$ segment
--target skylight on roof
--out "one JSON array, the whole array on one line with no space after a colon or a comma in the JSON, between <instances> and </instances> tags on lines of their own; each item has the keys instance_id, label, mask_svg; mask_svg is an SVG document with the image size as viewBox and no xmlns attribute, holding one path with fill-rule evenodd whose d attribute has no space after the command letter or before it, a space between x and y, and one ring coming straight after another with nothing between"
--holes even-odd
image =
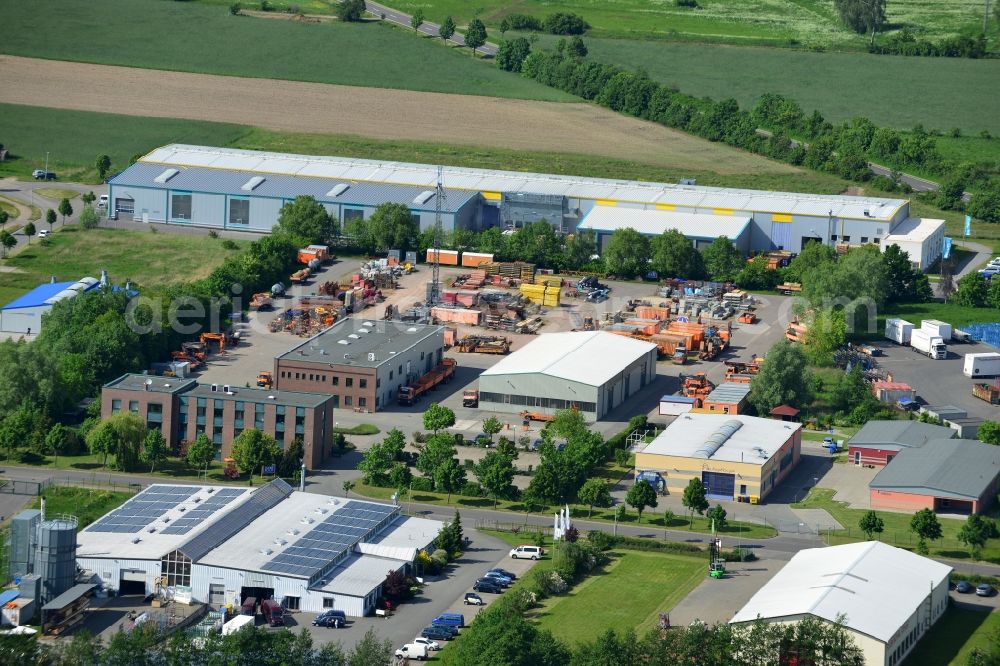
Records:
<instances>
[{"instance_id":1,"label":"skylight on roof","mask_svg":"<svg viewBox=\"0 0 1000 666\"><path fill-rule=\"evenodd\" d=\"M244 191L248 192L252 191L261 185L265 181L265 177L255 176L246 182L241 188Z\"/></svg>"},{"instance_id":2,"label":"skylight on roof","mask_svg":"<svg viewBox=\"0 0 1000 666\"><path fill-rule=\"evenodd\" d=\"M167 182L179 173L179 170L171 168L172 169L167 169L154 179L154 182L161 183L165 183Z\"/></svg>"},{"instance_id":3,"label":"skylight on roof","mask_svg":"<svg viewBox=\"0 0 1000 666\"><path fill-rule=\"evenodd\" d=\"M420 205L427 203L434 195L435 191L431 190L422 191L418 196L413 199L413 203Z\"/></svg>"},{"instance_id":4,"label":"skylight on roof","mask_svg":"<svg viewBox=\"0 0 1000 666\"><path fill-rule=\"evenodd\" d=\"M338 197L349 189L350 185L345 183L339 183L327 192L326 195L328 197Z\"/></svg>"}]
</instances>

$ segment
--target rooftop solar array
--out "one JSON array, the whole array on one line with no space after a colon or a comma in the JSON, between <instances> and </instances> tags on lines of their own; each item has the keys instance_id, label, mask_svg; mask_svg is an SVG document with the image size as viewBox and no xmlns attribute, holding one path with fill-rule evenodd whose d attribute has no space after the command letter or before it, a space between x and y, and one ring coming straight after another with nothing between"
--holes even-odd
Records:
<instances>
[{"instance_id":1,"label":"rooftop solar array","mask_svg":"<svg viewBox=\"0 0 1000 666\"><path fill-rule=\"evenodd\" d=\"M395 507L349 500L344 506L316 525L294 543L264 565L262 569L295 576L310 577L322 570L343 553L349 550L389 515L396 511Z\"/></svg>"},{"instance_id":2,"label":"rooftop solar array","mask_svg":"<svg viewBox=\"0 0 1000 666\"><path fill-rule=\"evenodd\" d=\"M186 534L191 530L213 516L216 512L243 495L247 491L240 489L223 488L215 491L209 498L202 501L193 508L186 510L182 517L174 520L160 531L164 534Z\"/></svg>"},{"instance_id":3,"label":"rooftop solar array","mask_svg":"<svg viewBox=\"0 0 1000 666\"><path fill-rule=\"evenodd\" d=\"M185 501L201 489L198 487L153 485L135 496L127 502L87 528L92 532L136 533Z\"/></svg>"},{"instance_id":4,"label":"rooftop solar array","mask_svg":"<svg viewBox=\"0 0 1000 666\"><path fill-rule=\"evenodd\" d=\"M266 485L254 491L248 499L228 513L225 520L221 521L210 530L203 530L178 548L193 561L198 561L214 549L248 526L251 522L289 496L293 489L281 478L273 480Z\"/></svg>"}]
</instances>

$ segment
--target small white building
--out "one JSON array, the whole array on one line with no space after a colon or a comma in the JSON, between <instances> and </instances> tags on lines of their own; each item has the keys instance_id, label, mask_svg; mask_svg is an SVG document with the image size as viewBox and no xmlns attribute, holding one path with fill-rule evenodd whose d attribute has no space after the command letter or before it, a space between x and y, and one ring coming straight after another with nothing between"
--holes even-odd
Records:
<instances>
[{"instance_id":1,"label":"small white building","mask_svg":"<svg viewBox=\"0 0 1000 666\"><path fill-rule=\"evenodd\" d=\"M562 409L578 409L588 421L599 420L654 380L656 376L657 347L650 343L605 332L552 332L540 335L522 348L507 356L481 374L479 379L480 409L514 413L525 411L553 414Z\"/></svg>"},{"instance_id":2,"label":"small white building","mask_svg":"<svg viewBox=\"0 0 1000 666\"><path fill-rule=\"evenodd\" d=\"M845 629L864 652L866 665L895 666L903 661L920 639L947 609L949 601L949 578L952 568L936 561L878 542L864 542L799 551L731 620L730 624L749 623L760 618L769 622L796 622L810 616L833 623L842 618Z\"/></svg>"},{"instance_id":3,"label":"small white building","mask_svg":"<svg viewBox=\"0 0 1000 666\"><path fill-rule=\"evenodd\" d=\"M274 599L289 609L316 612L333 608L360 618L373 610L389 571L409 570L418 551L429 547L442 527L439 521L402 517L397 506L296 491L279 479L255 489L217 486L153 485L78 533L77 564L95 573L107 589L122 594L172 594L189 591L192 599L217 608L228 603L238 607L246 598Z\"/></svg>"},{"instance_id":4,"label":"small white building","mask_svg":"<svg viewBox=\"0 0 1000 666\"><path fill-rule=\"evenodd\" d=\"M922 218L907 218L892 229L891 233L885 236L881 244L883 250L894 244L907 253L913 266L923 271L928 270L942 255L944 243L945 221L940 219Z\"/></svg>"}]
</instances>

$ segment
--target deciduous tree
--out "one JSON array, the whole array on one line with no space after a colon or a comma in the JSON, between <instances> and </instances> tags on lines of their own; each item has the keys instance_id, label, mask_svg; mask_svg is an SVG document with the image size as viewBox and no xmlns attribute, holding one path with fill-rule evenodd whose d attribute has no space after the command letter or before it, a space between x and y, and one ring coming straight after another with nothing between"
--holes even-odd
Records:
<instances>
[{"instance_id":1,"label":"deciduous tree","mask_svg":"<svg viewBox=\"0 0 1000 666\"><path fill-rule=\"evenodd\" d=\"M454 411L449 408L436 403L431 403L425 411L423 415L423 424L425 429L430 430L436 434L440 430L454 426L455 422L455 416Z\"/></svg>"},{"instance_id":2,"label":"deciduous tree","mask_svg":"<svg viewBox=\"0 0 1000 666\"><path fill-rule=\"evenodd\" d=\"M646 507L656 507L658 503L656 493L650 484L644 481L638 481L627 491L626 498L626 502L631 506L637 510L639 523L641 521L642 513Z\"/></svg>"},{"instance_id":3,"label":"deciduous tree","mask_svg":"<svg viewBox=\"0 0 1000 666\"><path fill-rule=\"evenodd\" d=\"M608 241L604 254L605 265L610 273L628 278L644 274L648 269L651 249L649 239L631 228L617 229Z\"/></svg>"},{"instance_id":4,"label":"deciduous tree","mask_svg":"<svg viewBox=\"0 0 1000 666\"><path fill-rule=\"evenodd\" d=\"M715 530L720 530L727 525L727 513L725 509L721 507L718 503L716 506L708 511L706 516L707 518L713 526Z\"/></svg>"},{"instance_id":5,"label":"deciduous tree","mask_svg":"<svg viewBox=\"0 0 1000 666\"><path fill-rule=\"evenodd\" d=\"M73 212L72 206L68 198L63 198L60 202L58 208L59 213L62 217L64 225L66 217L71 216ZM52 226L52 222L49 222L49 229L51 232Z\"/></svg>"},{"instance_id":6,"label":"deciduous tree","mask_svg":"<svg viewBox=\"0 0 1000 666\"><path fill-rule=\"evenodd\" d=\"M978 559L982 548L990 536L993 527L980 515L974 513L969 515L965 523L960 530L957 539L968 546L973 559Z\"/></svg>"},{"instance_id":7,"label":"deciduous tree","mask_svg":"<svg viewBox=\"0 0 1000 666\"><path fill-rule=\"evenodd\" d=\"M450 39L454 35L456 28L454 21L450 15L444 18L444 20L439 27L439 36L446 41Z\"/></svg>"},{"instance_id":8,"label":"deciduous tree","mask_svg":"<svg viewBox=\"0 0 1000 666\"><path fill-rule=\"evenodd\" d=\"M922 554L927 554L928 550L926 541L940 539L942 535L942 527L935 513L930 509L925 508L915 513L912 517L910 523L910 530L916 534L918 538L918 543L917 550Z\"/></svg>"},{"instance_id":9,"label":"deciduous tree","mask_svg":"<svg viewBox=\"0 0 1000 666\"><path fill-rule=\"evenodd\" d=\"M141 457L142 461L150 465L150 473L154 473L156 465L166 461L168 449L166 442L160 430L155 428L148 431L142 443Z\"/></svg>"},{"instance_id":10,"label":"deciduous tree","mask_svg":"<svg viewBox=\"0 0 1000 666\"><path fill-rule=\"evenodd\" d=\"M232 445L232 456L238 469L243 473L252 474L256 472L261 472L262 466L276 464L281 455L281 450L274 438L258 429L246 429L234 439Z\"/></svg>"},{"instance_id":11,"label":"deciduous tree","mask_svg":"<svg viewBox=\"0 0 1000 666\"><path fill-rule=\"evenodd\" d=\"M886 0L834 0L835 7L845 25L859 34L871 33L871 43L874 44L874 36L876 31L880 30L886 20Z\"/></svg>"},{"instance_id":12,"label":"deciduous tree","mask_svg":"<svg viewBox=\"0 0 1000 666\"><path fill-rule=\"evenodd\" d=\"M884 522L875 511L869 510L863 515L859 521L859 527L865 534L869 540L880 534L884 531Z\"/></svg>"},{"instance_id":13,"label":"deciduous tree","mask_svg":"<svg viewBox=\"0 0 1000 666\"><path fill-rule=\"evenodd\" d=\"M433 479L436 470L442 463L455 457L455 441L453 437L445 433L431 435L424 444L417 458L416 466L424 475Z\"/></svg>"},{"instance_id":14,"label":"deciduous tree","mask_svg":"<svg viewBox=\"0 0 1000 666\"><path fill-rule=\"evenodd\" d=\"M447 492L447 498L446 502L450 503L451 494L460 490L466 481L466 473L464 468L456 458L452 457L439 464L434 471L433 477L435 489L440 492Z\"/></svg>"},{"instance_id":15,"label":"deciduous tree","mask_svg":"<svg viewBox=\"0 0 1000 666\"><path fill-rule=\"evenodd\" d=\"M654 237L650 243L651 249L652 268L658 272L662 278L677 277L691 279L699 279L704 277L705 271L702 255L695 249L690 240L676 229L668 229L658 236Z\"/></svg>"},{"instance_id":16,"label":"deciduous tree","mask_svg":"<svg viewBox=\"0 0 1000 666\"><path fill-rule=\"evenodd\" d=\"M979 427L977 435L978 439L985 443L993 445L1000 445L1000 423L990 420L986 420Z\"/></svg>"},{"instance_id":17,"label":"deciduous tree","mask_svg":"<svg viewBox=\"0 0 1000 666\"><path fill-rule=\"evenodd\" d=\"M110 169L112 161L109 155L102 154L97 156L95 162L95 166L98 171L98 174L101 181L104 181Z\"/></svg>"},{"instance_id":18,"label":"deciduous tree","mask_svg":"<svg viewBox=\"0 0 1000 666\"><path fill-rule=\"evenodd\" d=\"M502 431L503 425L498 417L494 416L491 416L484 420L482 424L483 433L489 436L491 443L493 440L493 436Z\"/></svg>"},{"instance_id":19,"label":"deciduous tree","mask_svg":"<svg viewBox=\"0 0 1000 666\"><path fill-rule=\"evenodd\" d=\"M746 263L739 251L727 237L719 236L702 252L702 256L707 273L714 281L731 281L735 279Z\"/></svg>"},{"instance_id":20,"label":"deciduous tree","mask_svg":"<svg viewBox=\"0 0 1000 666\"><path fill-rule=\"evenodd\" d=\"M420 8L415 9L411 15L411 19L410 24L414 31L418 31L423 24L425 19L425 15L423 10Z\"/></svg>"},{"instance_id":21,"label":"deciduous tree","mask_svg":"<svg viewBox=\"0 0 1000 666\"><path fill-rule=\"evenodd\" d=\"M186 455L186 459L189 465L200 470L206 470L215 457L216 449L214 445L208 437L202 433L189 445Z\"/></svg>"},{"instance_id":22,"label":"deciduous tree","mask_svg":"<svg viewBox=\"0 0 1000 666\"><path fill-rule=\"evenodd\" d=\"M60 423L56 423L45 436L45 447L48 453L52 454L57 462L60 454L66 451L70 443L70 439L73 435L69 428Z\"/></svg>"},{"instance_id":23,"label":"deciduous tree","mask_svg":"<svg viewBox=\"0 0 1000 666\"><path fill-rule=\"evenodd\" d=\"M530 42L525 37L519 37L512 40L501 40L495 59L497 67L505 71L520 72L524 61L530 53Z\"/></svg>"},{"instance_id":24,"label":"deciduous tree","mask_svg":"<svg viewBox=\"0 0 1000 666\"><path fill-rule=\"evenodd\" d=\"M279 212L278 223L278 230L294 237L304 244L320 244L329 243L336 234L336 221L327 213L326 209L311 196L305 195L299 195L291 202L284 204Z\"/></svg>"},{"instance_id":25,"label":"deciduous tree","mask_svg":"<svg viewBox=\"0 0 1000 666\"><path fill-rule=\"evenodd\" d=\"M36 234L36 228L33 222L29 222L22 228L22 232L27 238L27 242L30 246L30 238ZM46 220L50 226L56 221L56 213L51 209L49 209L46 214Z\"/></svg>"},{"instance_id":26,"label":"deciduous tree","mask_svg":"<svg viewBox=\"0 0 1000 666\"><path fill-rule=\"evenodd\" d=\"M986 306L989 292L989 286L981 275L977 272L971 272L962 277L959 281L957 290L954 296L955 303L964 307L982 308Z\"/></svg>"},{"instance_id":27,"label":"deciduous tree","mask_svg":"<svg viewBox=\"0 0 1000 666\"><path fill-rule=\"evenodd\" d=\"M475 465L474 469L477 479L482 487L494 497L494 508L496 507L499 496L508 494L512 487L514 472L513 464L510 458L496 451L490 451Z\"/></svg>"},{"instance_id":28,"label":"deciduous tree","mask_svg":"<svg viewBox=\"0 0 1000 666\"><path fill-rule=\"evenodd\" d=\"M3 256L6 257L6 252L16 246L17 242L16 238L11 234L5 230L0 232L0 246L2 246L3 252Z\"/></svg>"},{"instance_id":29,"label":"deciduous tree","mask_svg":"<svg viewBox=\"0 0 1000 666\"><path fill-rule=\"evenodd\" d=\"M469 23L465 35L465 44L473 50L475 56L477 49L481 47L486 43L488 36L485 26L480 19L474 18Z\"/></svg>"},{"instance_id":30,"label":"deciduous tree","mask_svg":"<svg viewBox=\"0 0 1000 666\"><path fill-rule=\"evenodd\" d=\"M812 396L812 375L808 368L808 360L802 349L782 339L769 350L761 367L758 376L752 384L748 398L760 415L767 415L776 406L786 404L800 407L809 403Z\"/></svg>"},{"instance_id":31,"label":"deciduous tree","mask_svg":"<svg viewBox=\"0 0 1000 666\"><path fill-rule=\"evenodd\" d=\"M97 227L100 221L100 217L96 210L91 205L85 205L80 215L79 222L81 227L86 230L89 230Z\"/></svg>"},{"instance_id":32,"label":"deciduous tree","mask_svg":"<svg viewBox=\"0 0 1000 666\"><path fill-rule=\"evenodd\" d=\"M709 505L706 496L706 490L701 480L697 478L692 478L686 486L682 496L682 504L688 509L692 519L689 523L689 530L693 525L693 513L696 512L701 515L708 509Z\"/></svg>"},{"instance_id":33,"label":"deciduous tree","mask_svg":"<svg viewBox=\"0 0 1000 666\"><path fill-rule=\"evenodd\" d=\"M592 478L587 480L583 485L578 492L578 499L582 502L588 505L588 519L592 514L592 510L594 506L603 507L607 507L611 506L612 500L608 486L604 480L596 478Z\"/></svg>"},{"instance_id":34,"label":"deciduous tree","mask_svg":"<svg viewBox=\"0 0 1000 666\"><path fill-rule=\"evenodd\" d=\"M341 0L336 7L336 13L339 19L346 22L354 22L361 21L366 9L366 5L364 0Z\"/></svg>"}]
</instances>

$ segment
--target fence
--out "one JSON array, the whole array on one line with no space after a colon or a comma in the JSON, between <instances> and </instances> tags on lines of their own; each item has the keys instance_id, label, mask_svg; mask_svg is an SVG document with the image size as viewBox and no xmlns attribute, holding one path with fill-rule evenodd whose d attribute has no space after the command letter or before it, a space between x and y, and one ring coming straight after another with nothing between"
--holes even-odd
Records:
<instances>
[{"instance_id":1,"label":"fence","mask_svg":"<svg viewBox=\"0 0 1000 666\"><path fill-rule=\"evenodd\" d=\"M960 558L968 558L970 551L969 546L961 542L956 538L943 538L935 540L927 540L927 546L941 556ZM878 534L874 534L873 538L892 546L911 549L916 548L919 538L910 530L888 530ZM850 527L840 530L822 530L821 535L826 545L833 545L868 540L867 535L857 527Z\"/></svg>"},{"instance_id":2,"label":"fence","mask_svg":"<svg viewBox=\"0 0 1000 666\"><path fill-rule=\"evenodd\" d=\"M44 490L49 487L51 480L35 481L37 480L7 480L0 488L0 493L4 494L34 496L41 495Z\"/></svg>"},{"instance_id":3,"label":"fence","mask_svg":"<svg viewBox=\"0 0 1000 666\"><path fill-rule=\"evenodd\" d=\"M551 532L551 526L546 527L542 525L491 520L485 520L481 519L476 521L475 528L504 532L508 532L514 534L524 534L533 536L539 533L546 535Z\"/></svg>"}]
</instances>

